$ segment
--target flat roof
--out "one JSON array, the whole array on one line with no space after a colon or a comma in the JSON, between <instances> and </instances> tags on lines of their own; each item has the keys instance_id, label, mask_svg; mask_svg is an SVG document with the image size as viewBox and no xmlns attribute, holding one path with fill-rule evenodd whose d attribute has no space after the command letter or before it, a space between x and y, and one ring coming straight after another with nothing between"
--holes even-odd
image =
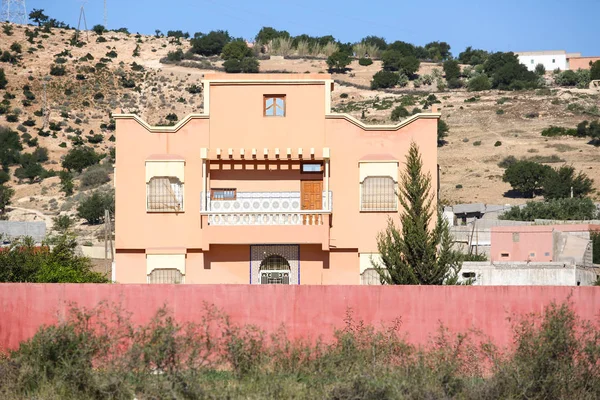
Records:
<instances>
[{"instance_id":1,"label":"flat roof","mask_svg":"<svg viewBox=\"0 0 600 400\"><path fill-rule=\"evenodd\" d=\"M567 54L565 50L548 50L544 51L532 51L514 52L514 54L522 56L546 55Z\"/></svg>"},{"instance_id":2,"label":"flat roof","mask_svg":"<svg viewBox=\"0 0 600 400\"><path fill-rule=\"evenodd\" d=\"M295 73L244 73L237 74L228 73L208 73L204 75L203 80L213 81L211 80L226 81L228 80L233 81L279 81L286 80L284 81L295 80L299 81L312 80L310 81L319 80L326 81L332 79L331 74L322 73L324 74L314 73L307 74Z\"/></svg>"}]
</instances>

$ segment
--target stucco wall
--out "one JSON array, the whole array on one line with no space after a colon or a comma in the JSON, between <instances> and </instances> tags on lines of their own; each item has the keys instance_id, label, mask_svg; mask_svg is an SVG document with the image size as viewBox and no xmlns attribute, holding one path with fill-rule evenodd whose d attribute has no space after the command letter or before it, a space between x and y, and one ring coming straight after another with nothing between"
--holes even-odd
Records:
<instances>
[{"instance_id":1,"label":"stucco wall","mask_svg":"<svg viewBox=\"0 0 600 400\"><path fill-rule=\"evenodd\" d=\"M519 61L520 63L525 65L530 71L534 71L537 64L543 64L547 72L548 71L552 71L559 68L563 71L568 68L567 63L566 53L558 53L554 54L532 55L518 55Z\"/></svg>"},{"instance_id":2,"label":"stucco wall","mask_svg":"<svg viewBox=\"0 0 600 400\"><path fill-rule=\"evenodd\" d=\"M590 62L594 63L595 62L599 60L600 60L600 57L573 57L568 59L569 69L574 70L576 70L575 71L579 69L588 70L592 67L590 67Z\"/></svg>"},{"instance_id":3,"label":"stucco wall","mask_svg":"<svg viewBox=\"0 0 600 400\"><path fill-rule=\"evenodd\" d=\"M466 332L472 329L479 330L499 346L510 345L512 336L509 317L540 311L552 301L562 302L569 298L580 317L598 322L597 315L600 305L600 287L475 287L421 286L289 286L270 285L264 286L238 285L107 285L85 284L0 284L0 349L16 348L21 341L31 337L41 325L54 323L65 318L71 303L91 308L102 301L117 303L124 311L132 312L133 323L147 323L158 308L167 305L178 321L200 321L204 302L214 304L228 314L234 323L256 325L268 332L274 332L284 324L289 335L293 338L305 337L330 339L334 328L342 328L348 311L352 312L353 318L375 326L401 318L401 331L411 343L425 344L435 334L441 324L452 332Z\"/></svg>"}]
</instances>

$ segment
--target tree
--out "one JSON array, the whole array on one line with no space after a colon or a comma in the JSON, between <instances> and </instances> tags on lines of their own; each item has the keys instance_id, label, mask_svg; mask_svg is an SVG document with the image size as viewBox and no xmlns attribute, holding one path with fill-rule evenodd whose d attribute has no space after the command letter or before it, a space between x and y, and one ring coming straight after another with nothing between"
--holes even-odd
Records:
<instances>
[{"instance_id":1,"label":"tree","mask_svg":"<svg viewBox=\"0 0 600 400\"><path fill-rule=\"evenodd\" d=\"M574 197L583 198L594 191L593 184L593 179L588 178L586 174L580 171L577 175L574 167L564 165L557 169L548 170L542 184L542 190L545 200L553 199L566 198L571 197L571 190Z\"/></svg>"},{"instance_id":2,"label":"tree","mask_svg":"<svg viewBox=\"0 0 600 400\"><path fill-rule=\"evenodd\" d=\"M386 40L382 37L372 36L367 36L361 40L361 43L368 44L369 44L376 47L381 50L386 50L387 46Z\"/></svg>"},{"instance_id":3,"label":"tree","mask_svg":"<svg viewBox=\"0 0 600 400\"><path fill-rule=\"evenodd\" d=\"M10 176L7 172L0 170L0 185L1 185L5 183L10 181Z\"/></svg>"},{"instance_id":4,"label":"tree","mask_svg":"<svg viewBox=\"0 0 600 400\"><path fill-rule=\"evenodd\" d=\"M65 192L65 196L71 196L73 193L74 185L72 175L69 171L63 170L59 172L61 191Z\"/></svg>"},{"instance_id":5,"label":"tree","mask_svg":"<svg viewBox=\"0 0 600 400\"><path fill-rule=\"evenodd\" d=\"M262 44L267 44L273 40L277 38L290 38L290 34L286 31L279 31L271 27L262 27L255 37L255 42Z\"/></svg>"},{"instance_id":6,"label":"tree","mask_svg":"<svg viewBox=\"0 0 600 400\"><path fill-rule=\"evenodd\" d=\"M19 162L21 155L20 151L23 150L18 133L7 127L0 127L0 164L4 171L8 171L9 166L13 165Z\"/></svg>"},{"instance_id":7,"label":"tree","mask_svg":"<svg viewBox=\"0 0 600 400\"><path fill-rule=\"evenodd\" d=\"M245 41L241 40L235 40L230 42L224 46L221 56L224 60L228 60L233 59L241 60L246 57L252 57L252 51L247 45Z\"/></svg>"},{"instance_id":8,"label":"tree","mask_svg":"<svg viewBox=\"0 0 600 400\"><path fill-rule=\"evenodd\" d=\"M192 40L191 38L192 52L206 56L218 55L221 54L225 45L231 41L231 38L227 31L217 30L219 31L212 31L207 34L200 33L196 33Z\"/></svg>"},{"instance_id":9,"label":"tree","mask_svg":"<svg viewBox=\"0 0 600 400\"><path fill-rule=\"evenodd\" d=\"M505 171L503 177L503 181L510 183L511 187L522 194L523 196L531 198L542 189L542 183L551 169L551 167L530 161L517 161L509 166Z\"/></svg>"},{"instance_id":10,"label":"tree","mask_svg":"<svg viewBox=\"0 0 600 400\"><path fill-rule=\"evenodd\" d=\"M438 120L437 131L437 139L438 147L440 147L446 144L445 137L448 137L449 127L448 125L444 120L440 119Z\"/></svg>"},{"instance_id":11,"label":"tree","mask_svg":"<svg viewBox=\"0 0 600 400\"><path fill-rule=\"evenodd\" d=\"M453 79L458 79L460 76L461 71L460 68L458 61L454 60L448 60L443 63L443 68L447 82Z\"/></svg>"},{"instance_id":12,"label":"tree","mask_svg":"<svg viewBox=\"0 0 600 400\"><path fill-rule=\"evenodd\" d=\"M4 69L0 68L0 89L5 89L8 83L8 81L7 81Z\"/></svg>"},{"instance_id":13,"label":"tree","mask_svg":"<svg viewBox=\"0 0 600 400\"><path fill-rule=\"evenodd\" d=\"M67 215L58 215L52 219L53 223L53 228L54 230L63 234L66 233L74 224L76 222Z\"/></svg>"},{"instance_id":14,"label":"tree","mask_svg":"<svg viewBox=\"0 0 600 400\"><path fill-rule=\"evenodd\" d=\"M259 70L259 64L258 60L254 57L246 57L241 60L233 58L225 61L222 65L227 73L241 73L239 72L248 73L257 73Z\"/></svg>"},{"instance_id":15,"label":"tree","mask_svg":"<svg viewBox=\"0 0 600 400\"><path fill-rule=\"evenodd\" d=\"M374 74L373 78L371 82L371 89L388 88L393 87L398 84L399 79L399 75L395 72L387 71L382 70Z\"/></svg>"},{"instance_id":16,"label":"tree","mask_svg":"<svg viewBox=\"0 0 600 400\"><path fill-rule=\"evenodd\" d=\"M491 89L491 84L490 80L486 74L480 74L470 79L467 84L469 92L470 91L480 91L487 90Z\"/></svg>"},{"instance_id":17,"label":"tree","mask_svg":"<svg viewBox=\"0 0 600 400\"><path fill-rule=\"evenodd\" d=\"M346 67L350 64L351 60L348 54L344 52L338 51L330 55L326 61L330 72L345 73Z\"/></svg>"},{"instance_id":18,"label":"tree","mask_svg":"<svg viewBox=\"0 0 600 400\"><path fill-rule=\"evenodd\" d=\"M391 218L385 231L379 234L377 240L378 250L381 256L381 263L373 261L373 266L379 274L382 283L389 284L431 285L456 284L462 263L458 254L451 249L452 243L448 225L441 213L437 211L437 220L432 228L432 219L436 210L433 203L434 195L431 185L431 175L423 173L423 163L417 145L412 142L406 160L406 166L401 178L401 184L398 190L398 197L403 209L400 216L401 230L397 228Z\"/></svg>"},{"instance_id":19,"label":"tree","mask_svg":"<svg viewBox=\"0 0 600 400\"><path fill-rule=\"evenodd\" d=\"M481 64L484 64L488 56L488 52L484 50L474 49L470 45L464 51L460 53L458 58L461 64L468 64L473 66Z\"/></svg>"},{"instance_id":20,"label":"tree","mask_svg":"<svg viewBox=\"0 0 600 400\"><path fill-rule=\"evenodd\" d=\"M15 176L20 179L29 179L30 183L34 183L35 180L43 174L45 170L42 166L37 160L36 154L22 154L20 162L21 167L17 168L15 172Z\"/></svg>"},{"instance_id":21,"label":"tree","mask_svg":"<svg viewBox=\"0 0 600 400\"><path fill-rule=\"evenodd\" d=\"M398 71L399 67L399 63L403 56L401 52L394 50L387 50L382 53L381 58L384 70L389 71Z\"/></svg>"},{"instance_id":22,"label":"tree","mask_svg":"<svg viewBox=\"0 0 600 400\"><path fill-rule=\"evenodd\" d=\"M510 52L504 53L498 52L490 55L484 65L484 69L487 75L492 78L492 88L496 88L502 90L515 90L528 89L537 87L538 77L535 72L527 70L527 67L519 62L518 58L514 53Z\"/></svg>"},{"instance_id":23,"label":"tree","mask_svg":"<svg viewBox=\"0 0 600 400\"><path fill-rule=\"evenodd\" d=\"M14 194L14 190L11 188L2 184L0 184L0 220L5 219L5 212L6 206L7 206L11 204L11 200Z\"/></svg>"},{"instance_id":24,"label":"tree","mask_svg":"<svg viewBox=\"0 0 600 400\"><path fill-rule=\"evenodd\" d=\"M590 79L593 80L599 80L600 78L600 60L597 60L591 64L590 71Z\"/></svg>"},{"instance_id":25,"label":"tree","mask_svg":"<svg viewBox=\"0 0 600 400\"><path fill-rule=\"evenodd\" d=\"M417 57L413 56L402 57L398 65L399 72L403 73L410 78L418 71L420 66L420 62Z\"/></svg>"},{"instance_id":26,"label":"tree","mask_svg":"<svg viewBox=\"0 0 600 400\"><path fill-rule=\"evenodd\" d=\"M543 64L542 63L538 63L535 68L535 73L541 76L542 76L545 74L546 70Z\"/></svg>"},{"instance_id":27,"label":"tree","mask_svg":"<svg viewBox=\"0 0 600 400\"><path fill-rule=\"evenodd\" d=\"M89 166L96 164L100 161L100 156L92 148L84 147L78 147L70 150L64 158L61 166L69 171L73 171L80 173Z\"/></svg>"},{"instance_id":28,"label":"tree","mask_svg":"<svg viewBox=\"0 0 600 400\"><path fill-rule=\"evenodd\" d=\"M434 41L429 43L424 46L428 53L430 59L437 62L450 59L451 57L450 49L451 47L448 43L444 42Z\"/></svg>"},{"instance_id":29,"label":"tree","mask_svg":"<svg viewBox=\"0 0 600 400\"><path fill-rule=\"evenodd\" d=\"M397 121L410 115L409 111L403 106L399 105L401 106L398 106L392 111L391 116L391 120L393 121Z\"/></svg>"},{"instance_id":30,"label":"tree","mask_svg":"<svg viewBox=\"0 0 600 400\"><path fill-rule=\"evenodd\" d=\"M46 22L47 22L49 18L48 16L44 14L44 9L33 9L33 11L29 13L29 19L36 23L39 27L40 26Z\"/></svg>"},{"instance_id":31,"label":"tree","mask_svg":"<svg viewBox=\"0 0 600 400\"><path fill-rule=\"evenodd\" d=\"M499 219L507 220L526 221L533 221L537 219L570 220L587 220L600 218L600 214L594 202L589 198L566 198L562 199L554 199L542 202L538 201L530 201L523 207L515 206L505 213L500 215Z\"/></svg>"},{"instance_id":32,"label":"tree","mask_svg":"<svg viewBox=\"0 0 600 400\"><path fill-rule=\"evenodd\" d=\"M83 219L84 219L91 225L98 224L104 221L105 210L108 210L112 213L114 213L114 193L107 193L95 192L87 197L82 199L77 209L78 216Z\"/></svg>"},{"instance_id":33,"label":"tree","mask_svg":"<svg viewBox=\"0 0 600 400\"><path fill-rule=\"evenodd\" d=\"M574 71L570 70L566 70L566 71L561 72L554 77L555 81L556 84L560 86L575 86L577 85L579 81L579 77L578 76Z\"/></svg>"}]
</instances>

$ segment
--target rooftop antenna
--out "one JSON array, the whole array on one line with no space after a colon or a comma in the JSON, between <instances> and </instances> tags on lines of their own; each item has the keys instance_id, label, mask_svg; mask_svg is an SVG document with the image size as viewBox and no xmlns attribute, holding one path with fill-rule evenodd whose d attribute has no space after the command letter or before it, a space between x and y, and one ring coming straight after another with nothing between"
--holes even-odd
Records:
<instances>
[{"instance_id":1,"label":"rooftop antenna","mask_svg":"<svg viewBox=\"0 0 600 400\"><path fill-rule=\"evenodd\" d=\"M84 3L85 5L86 1L83 1L80 10L80 12L78 24L75 37L75 42L77 42L78 41L80 28L81 22L82 17L83 17L84 25L86 33L86 39L89 43L89 38L87 25L84 8Z\"/></svg>"},{"instance_id":2,"label":"rooftop antenna","mask_svg":"<svg viewBox=\"0 0 600 400\"><path fill-rule=\"evenodd\" d=\"M104 0L104 25L105 29L108 29L107 18L107 0Z\"/></svg>"},{"instance_id":3,"label":"rooftop antenna","mask_svg":"<svg viewBox=\"0 0 600 400\"><path fill-rule=\"evenodd\" d=\"M27 14L25 0L2 0L2 8L0 16L0 21L13 23L18 24L26 24L28 19Z\"/></svg>"}]
</instances>

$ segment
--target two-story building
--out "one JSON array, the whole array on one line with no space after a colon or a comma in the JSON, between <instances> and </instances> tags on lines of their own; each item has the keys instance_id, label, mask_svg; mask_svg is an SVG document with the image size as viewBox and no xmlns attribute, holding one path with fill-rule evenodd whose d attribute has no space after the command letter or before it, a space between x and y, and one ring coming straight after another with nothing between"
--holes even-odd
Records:
<instances>
[{"instance_id":1,"label":"two-story building","mask_svg":"<svg viewBox=\"0 0 600 400\"><path fill-rule=\"evenodd\" d=\"M116 256L113 277L119 283L215 283L250 284L280 283L287 284L360 284L377 252L376 238L391 217L398 223L399 204L396 194L400 171L412 140L419 146L426 172L431 175L434 186L437 181L437 112L417 114L395 125L368 125L348 115L331 113L331 95L335 85L328 74L207 74L203 81L204 109L202 114L190 114L173 127L151 126L134 114L116 114Z\"/></svg>"}]
</instances>

